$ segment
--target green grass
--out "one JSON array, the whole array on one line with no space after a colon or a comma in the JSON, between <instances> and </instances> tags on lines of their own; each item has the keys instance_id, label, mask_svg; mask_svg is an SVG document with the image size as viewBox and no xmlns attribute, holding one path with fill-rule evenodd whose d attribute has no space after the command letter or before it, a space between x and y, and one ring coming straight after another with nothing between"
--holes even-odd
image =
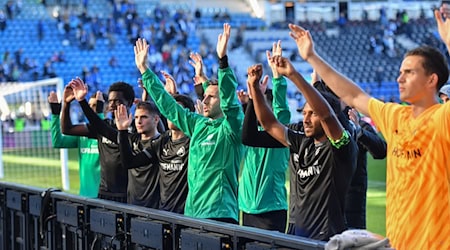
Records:
<instances>
[{"instance_id":1,"label":"green grass","mask_svg":"<svg viewBox=\"0 0 450 250\"><path fill-rule=\"evenodd\" d=\"M368 181L367 204L367 212L366 216L367 224L367 229L372 232L377 233L381 235L386 235L385 222L386 196L386 182L385 184L386 176L386 160L373 160L369 155L368 160L368 175L369 183Z\"/></svg>"},{"instance_id":2,"label":"green grass","mask_svg":"<svg viewBox=\"0 0 450 250\"><path fill-rule=\"evenodd\" d=\"M5 173L5 178L1 181L13 182L43 188L54 187L61 188L61 175L58 156L57 152L51 152L54 156L50 160L48 156L40 157L31 156L28 151L22 151L16 150L12 151L4 152L3 158ZM369 189L367 195L367 229L372 232L385 235L385 202L386 198L385 189L385 179L386 173L385 160L373 160L369 155L368 160ZM69 149L69 167L70 189L66 192L77 194L79 187L78 162L78 157L76 149Z\"/></svg>"},{"instance_id":3,"label":"green grass","mask_svg":"<svg viewBox=\"0 0 450 250\"><path fill-rule=\"evenodd\" d=\"M23 184L41 188L50 188L48 187L62 188L60 163L58 150L47 150L45 152L40 152L35 149L29 149L25 150L10 150L3 152L4 176L3 181ZM66 190L66 192L77 194L79 189L78 158L76 149L69 149L69 174L70 190ZM36 157L40 154L44 155L41 157Z\"/></svg>"}]
</instances>

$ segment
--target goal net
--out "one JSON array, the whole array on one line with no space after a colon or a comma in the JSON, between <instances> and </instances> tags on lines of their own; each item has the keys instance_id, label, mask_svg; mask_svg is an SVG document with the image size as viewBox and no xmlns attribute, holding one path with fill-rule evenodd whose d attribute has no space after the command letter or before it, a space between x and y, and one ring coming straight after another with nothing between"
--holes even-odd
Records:
<instances>
[{"instance_id":1,"label":"goal net","mask_svg":"<svg viewBox=\"0 0 450 250\"><path fill-rule=\"evenodd\" d=\"M28 82L0 83L0 119L1 117L0 150L1 157L0 166L0 180L39 187L56 187L68 190L69 188L67 160L67 150L53 149L51 140L50 127L50 117L51 113L47 98L51 91L56 91L60 97L63 89L63 81L60 77L33 82Z\"/></svg>"}]
</instances>

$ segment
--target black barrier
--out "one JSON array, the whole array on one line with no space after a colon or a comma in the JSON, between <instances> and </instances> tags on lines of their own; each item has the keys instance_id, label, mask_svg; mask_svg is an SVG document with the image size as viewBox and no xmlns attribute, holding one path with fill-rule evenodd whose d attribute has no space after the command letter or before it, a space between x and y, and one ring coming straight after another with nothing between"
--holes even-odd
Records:
<instances>
[{"instance_id":1,"label":"black barrier","mask_svg":"<svg viewBox=\"0 0 450 250\"><path fill-rule=\"evenodd\" d=\"M97 199L91 199L69 194L52 189L45 190L12 183L0 182L0 249L37 249L41 250L54 249L72 250L114 249L141 250L154 249L169 250L173 249L194 250L235 250L246 249L250 250L269 249L324 249L324 242L286 235L281 233L203 219L196 219L169 212Z\"/></svg>"}]
</instances>

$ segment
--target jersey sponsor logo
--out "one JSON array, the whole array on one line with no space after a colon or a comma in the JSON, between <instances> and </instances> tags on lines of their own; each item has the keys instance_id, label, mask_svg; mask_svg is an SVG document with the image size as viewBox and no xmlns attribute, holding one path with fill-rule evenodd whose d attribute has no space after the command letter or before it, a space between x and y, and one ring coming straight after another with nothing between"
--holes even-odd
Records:
<instances>
[{"instance_id":1,"label":"jersey sponsor logo","mask_svg":"<svg viewBox=\"0 0 450 250\"><path fill-rule=\"evenodd\" d=\"M102 137L102 142L101 140L102 144L115 144L115 143L108 139L104 137Z\"/></svg>"},{"instance_id":2,"label":"jersey sponsor logo","mask_svg":"<svg viewBox=\"0 0 450 250\"><path fill-rule=\"evenodd\" d=\"M313 166L305 167L307 168L302 168L297 171L298 176L301 178L307 178L315 175L319 175L321 171L322 166L320 165L315 165L319 162L316 162Z\"/></svg>"},{"instance_id":3,"label":"jersey sponsor logo","mask_svg":"<svg viewBox=\"0 0 450 250\"><path fill-rule=\"evenodd\" d=\"M392 151L392 155L398 158L412 159L416 159L421 157L422 155L421 151L419 148L413 149L404 149L396 147L394 147Z\"/></svg>"},{"instance_id":4,"label":"jersey sponsor logo","mask_svg":"<svg viewBox=\"0 0 450 250\"><path fill-rule=\"evenodd\" d=\"M163 155L166 156L168 155L169 149L165 148L163 148L162 151L163 151Z\"/></svg>"},{"instance_id":5,"label":"jersey sponsor logo","mask_svg":"<svg viewBox=\"0 0 450 250\"><path fill-rule=\"evenodd\" d=\"M170 162L172 163L160 163L162 170L167 171L179 171L183 170L184 166L184 163Z\"/></svg>"},{"instance_id":6,"label":"jersey sponsor logo","mask_svg":"<svg viewBox=\"0 0 450 250\"><path fill-rule=\"evenodd\" d=\"M80 148L80 153L85 154L98 154L99 152L98 148Z\"/></svg>"},{"instance_id":7,"label":"jersey sponsor logo","mask_svg":"<svg viewBox=\"0 0 450 250\"><path fill-rule=\"evenodd\" d=\"M178 156L183 157L184 156L186 151L185 150L184 146L180 147L178 151L176 153Z\"/></svg>"},{"instance_id":8,"label":"jersey sponsor logo","mask_svg":"<svg viewBox=\"0 0 450 250\"><path fill-rule=\"evenodd\" d=\"M132 146L134 151L138 151L136 152L140 151L140 147L139 143L135 142L131 143L134 144Z\"/></svg>"},{"instance_id":9,"label":"jersey sponsor logo","mask_svg":"<svg viewBox=\"0 0 450 250\"><path fill-rule=\"evenodd\" d=\"M204 146L211 146L216 144L216 143L213 139L215 134L211 134L206 137L205 141L204 141L199 145Z\"/></svg>"},{"instance_id":10,"label":"jersey sponsor logo","mask_svg":"<svg viewBox=\"0 0 450 250\"><path fill-rule=\"evenodd\" d=\"M299 162L299 154L298 153L294 153L293 155L293 159L294 163L298 164Z\"/></svg>"}]
</instances>

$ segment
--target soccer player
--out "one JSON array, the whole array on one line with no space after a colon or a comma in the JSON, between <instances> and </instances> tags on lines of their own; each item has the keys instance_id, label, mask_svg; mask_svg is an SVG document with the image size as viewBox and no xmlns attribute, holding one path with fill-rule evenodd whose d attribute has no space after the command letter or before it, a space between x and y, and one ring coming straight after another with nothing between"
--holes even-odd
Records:
<instances>
[{"instance_id":1,"label":"soccer player","mask_svg":"<svg viewBox=\"0 0 450 250\"><path fill-rule=\"evenodd\" d=\"M238 174L244 150L241 140L241 133L243 117L243 112L236 95L237 82L233 72L228 65L227 48L231 28L229 24L224 24L223 33L218 36L217 51L219 62L218 85L208 85L203 102L203 116L185 109L179 105L172 96L165 91L158 77L146 66L149 46L144 39L138 39L134 48L136 65L142 75L142 80L146 90L155 102L163 115L182 131L191 138L189 157L188 186L189 190L185 208L185 215L198 218L205 218L238 224L238 203L237 199L238 179Z\"/></svg>"},{"instance_id":2,"label":"soccer player","mask_svg":"<svg viewBox=\"0 0 450 250\"><path fill-rule=\"evenodd\" d=\"M79 124L73 125L69 116L71 102L75 99L73 90L70 84L64 89L63 99L64 103L61 115L61 130L63 134L82 136L97 139L99 148L101 171L101 177L98 198L110 200L125 203L127 202L128 171L126 167L122 166L120 159L120 152L117 145L100 134L98 130L94 129L90 124ZM108 94L108 103L107 112L114 111L119 104L123 104L130 108L134 100L134 91L131 85L124 82L116 82L109 87ZM96 118L99 118L90 108L86 100L80 102L81 106L91 110ZM109 119L105 119L106 123L113 125L113 120ZM71 81L82 81L78 78Z\"/></svg>"},{"instance_id":3,"label":"soccer player","mask_svg":"<svg viewBox=\"0 0 450 250\"><path fill-rule=\"evenodd\" d=\"M160 192L159 187L159 169L152 164L136 166L132 168L127 164L122 164L128 171L127 202L130 204L154 208L159 208L159 196ZM151 145L160 135L157 129L159 121L159 112L157 108L152 102L140 102L136 103L136 108L134 116L134 120L136 128L136 133L128 133L128 138L133 147L133 151L138 152ZM116 128L109 125L94 115L92 111L88 109L84 98L87 93L87 85L83 83L81 79L76 79L71 82L71 86L77 99L90 122L91 126L100 134L113 143L117 145L118 132ZM119 161L120 159L120 149L119 151ZM127 108L124 104L123 108Z\"/></svg>"},{"instance_id":4,"label":"soccer player","mask_svg":"<svg viewBox=\"0 0 450 250\"><path fill-rule=\"evenodd\" d=\"M371 117L385 138L388 146L387 159L386 222L387 236L395 249L450 249L450 167L448 163L450 159L448 152L450 147L450 103L439 104L437 97L438 90L447 82L449 75L448 65L443 55L436 49L424 46L408 51L405 55L399 70L398 82L401 101L408 102L410 106L405 106L394 103L384 103L370 96L352 81L338 72L322 59L315 51L313 41L309 32L301 27L290 24L291 37L296 41L301 57L315 69L325 81L332 91L338 95L343 101L365 115ZM434 11L440 36L446 44L450 48L450 25L449 12L444 12L445 22L439 10Z\"/></svg>"},{"instance_id":5,"label":"soccer player","mask_svg":"<svg viewBox=\"0 0 450 250\"><path fill-rule=\"evenodd\" d=\"M97 140L81 136L66 136L61 133L60 118L61 108L61 104L58 100L57 94L53 90L49 95L48 100L50 104L52 113L51 120L51 126L52 144L54 148L78 148L79 173L80 183L79 195L91 198L96 198L98 195L100 180L100 166L98 146ZM99 90L94 97L94 94L89 100L89 106L98 113L99 117L103 118L104 116L103 112L104 102L103 94Z\"/></svg>"},{"instance_id":6,"label":"soccer player","mask_svg":"<svg viewBox=\"0 0 450 250\"><path fill-rule=\"evenodd\" d=\"M285 185L286 179L286 172L288 164L289 152L287 148L262 148L255 144L258 138L254 138L243 141L244 145L249 145L242 170L239 186L239 207L243 213L242 221L244 226L251 226L269 230L276 230L284 233L286 229L287 211L288 206L287 201L287 193ZM267 89L267 77L264 81L262 92L264 92L269 105L273 108L273 111L278 120L283 124L288 124L290 120L290 113L286 97L287 93L287 83L285 78L277 72L270 59L272 56L281 55L282 50L281 45L281 40L273 44L272 55L267 51L268 64L272 69L273 83L273 90ZM253 104L250 98L245 113L245 120L250 119L255 121ZM241 137L246 138L246 134Z\"/></svg>"},{"instance_id":7,"label":"soccer player","mask_svg":"<svg viewBox=\"0 0 450 250\"><path fill-rule=\"evenodd\" d=\"M297 211L295 221L295 234L301 236L319 240L327 240L332 236L347 229L344 212L345 208L345 199L356 164L357 147L355 142L341 124L335 113L340 111L340 102L331 95L325 93L321 95L315 88L305 81L286 58L276 56L271 59L274 64L278 73L287 77L296 85L306 98L307 102L303 109L304 118L303 122L304 132L292 130L279 122L266 104L259 86L259 81L262 74L262 65L254 65L248 69L249 78L248 82L255 109L256 116L267 133L290 150L292 154L296 154L298 160L294 162L296 171L296 181L290 185L295 185L295 192L297 196L295 207Z\"/></svg>"}]
</instances>

